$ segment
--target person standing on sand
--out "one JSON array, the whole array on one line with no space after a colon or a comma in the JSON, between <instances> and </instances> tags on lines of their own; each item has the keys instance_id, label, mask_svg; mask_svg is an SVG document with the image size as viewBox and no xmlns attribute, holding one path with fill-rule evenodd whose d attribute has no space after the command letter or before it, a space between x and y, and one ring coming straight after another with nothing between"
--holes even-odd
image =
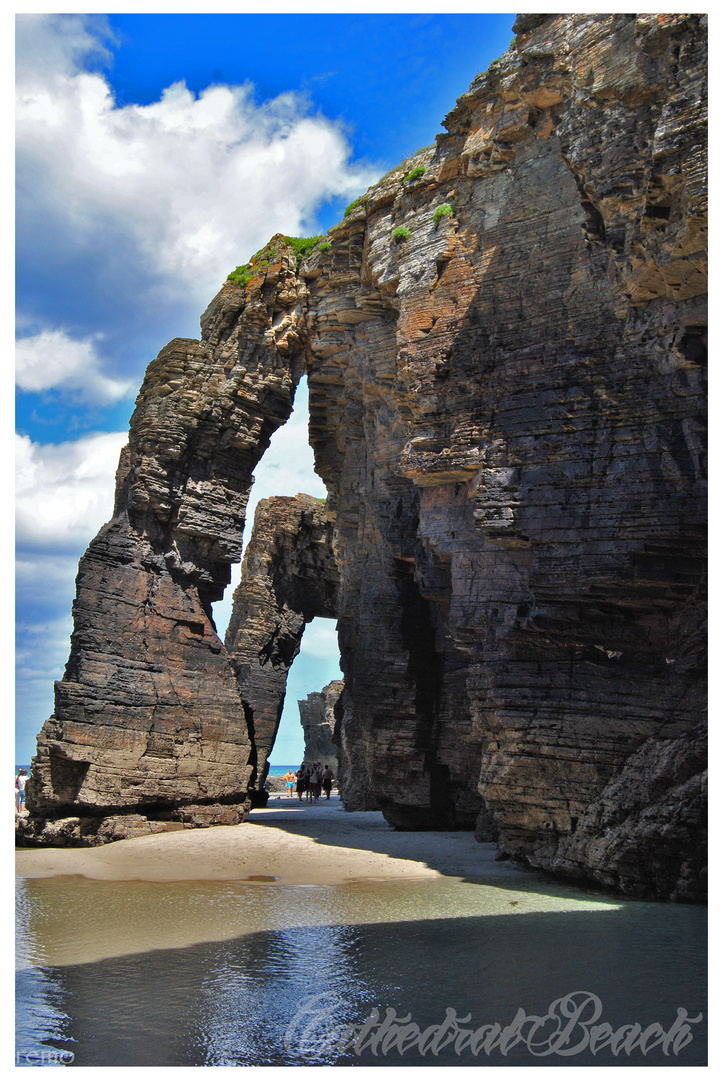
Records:
<instances>
[{"instance_id":1,"label":"person standing on sand","mask_svg":"<svg viewBox=\"0 0 723 1080\"><path fill-rule=\"evenodd\" d=\"M309 778L309 787L310 789L312 802L314 803L318 800L320 792L320 778L318 770L318 766L314 765Z\"/></svg>"},{"instance_id":2,"label":"person standing on sand","mask_svg":"<svg viewBox=\"0 0 723 1080\"><path fill-rule=\"evenodd\" d=\"M330 798L331 789L333 778L333 774L329 766L327 764L324 768L321 776L322 786L328 801Z\"/></svg>"},{"instance_id":3,"label":"person standing on sand","mask_svg":"<svg viewBox=\"0 0 723 1080\"><path fill-rule=\"evenodd\" d=\"M25 788L27 780L27 773L26 769L21 767L15 779L15 789L16 811L20 812L24 811L25 805Z\"/></svg>"},{"instance_id":4,"label":"person standing on sand","mask_svg":"<svg viewBox=\"0 0 723 1080\"><path fill-rule=\"evenodd\" d=\"M287 772L284 776L284 780L286 784L288 795L288 797L293 797L293 788L295 776L291 768L289 768Z\"/></svg>"}]
</instances>

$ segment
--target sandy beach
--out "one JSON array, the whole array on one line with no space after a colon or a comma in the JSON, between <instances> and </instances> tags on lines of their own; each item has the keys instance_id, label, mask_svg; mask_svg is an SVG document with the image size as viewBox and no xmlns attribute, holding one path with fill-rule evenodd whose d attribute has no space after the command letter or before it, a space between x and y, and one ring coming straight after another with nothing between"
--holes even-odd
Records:
<instances>
[{"instance_id":1,"label":"sandy beach","mask_svg":"<svg viewBox=\"0 0 723 1080\"><path fill-rule=\"evenodd\" d=\"M254 810L243 825L177 831L115 842L97 848L23 849L16 850L16 874L33 879L75 874L94 880L167 882L196 880L219 881L275 881L290 885L334 885L363 880L429 879L450 876L465 878L510 878L520 873L507 863L495 863L493 845L477 843L470 832L395 832L378 812L346 813L337 795L314 805L284 796L271 797L267 808Z\"/></svg>"}]
</instances>

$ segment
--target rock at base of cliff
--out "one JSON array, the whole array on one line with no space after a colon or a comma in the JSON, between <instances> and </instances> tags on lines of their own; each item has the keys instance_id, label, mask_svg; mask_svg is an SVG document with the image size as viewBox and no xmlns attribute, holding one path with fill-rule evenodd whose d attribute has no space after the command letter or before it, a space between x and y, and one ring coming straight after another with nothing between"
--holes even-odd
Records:
<instances>
[{"instance_id":1,"label":"rock at base of cliff","mask_svg":"<svg viewBox=\"0 0 723 1080\"><path fill-rule=\"evenodd\" d=\"M175 809L168 819L149 819L146 815L131 813L102 817L72 816L51 820L32 818L28 815L16 815L16 847L93 847L116 841L165 832L219 825L237 825L245 820L251 808L251 801L247 800L240 804L232 805L213 804L207 805L190 805Z\"/></svg>"}]
</instances>

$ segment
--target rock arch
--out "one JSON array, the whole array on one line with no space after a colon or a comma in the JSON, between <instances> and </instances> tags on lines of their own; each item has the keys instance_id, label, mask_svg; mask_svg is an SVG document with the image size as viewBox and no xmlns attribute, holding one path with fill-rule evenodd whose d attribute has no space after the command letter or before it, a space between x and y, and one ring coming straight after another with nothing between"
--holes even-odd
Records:
<instances>
[{"instance_id":1,"label":"rock arch","mask_svg":"<svg viewBox=\"0 0 723 1080\"><path fill-rule=\"evenodd\" d=\"M336 619L338 603L338 573L333 551L334 514L326 506L325 501L301 493L294 498L278 497L258 502L253 532L244 556L241 581L234 594L233 610L224 642L237 679L251 741L250 763L254 767L248 782L253 789L261 790L268 771L267 761L275 740L283 706L288 670L299 651L305 625L315 617Z\"/></svg>"},{"instance_id":2,"label":"rock arch","mask_svg":"<svg viewBox=\"0 0 723 1080\"><path fill-rule=\"evenodd\" d=\"M42 834L45 821L56 822L43 834L52 840L99 842L119 834L116 818L133 814L161 823L231 823L244 819L254 768L245 707L229 655L217 635L210 608L230 580L230 563L239 560L246 507L255 468L275 431L290 415L296 386L306 364L305 285L297 276L294 249L278 236L273 258L245 287L228 280L202 317L202 341L174 339L150 365L144 378L117 473L114 516L93 541L79 565L70 656L63 679L56 684L56 710L40 732L27 794L34 834Z\"/></svg>"}]
</instances>

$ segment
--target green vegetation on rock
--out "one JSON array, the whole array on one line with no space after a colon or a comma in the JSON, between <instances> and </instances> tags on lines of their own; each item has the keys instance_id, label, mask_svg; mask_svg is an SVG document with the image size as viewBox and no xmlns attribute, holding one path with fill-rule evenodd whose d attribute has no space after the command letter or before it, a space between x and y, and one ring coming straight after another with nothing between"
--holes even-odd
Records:
<instances>
[{"instance_id":1,"label":"green vegetation on rock","mask_svg":"<svg viewBox=\"0 0 723 1080\"><path fill-rule=\"evenodd\" d=\"M256 262L265 260L267 264L276 257L276 249L269 243L253 255L250 261L251 265L255 264Z\"/></svg>"},{"instance_id":2,"label":"green vegetation on rock","mask_svg":"<svg viewBox=\"0 0 723 1080\"><path fill-rule=\"evenodd\" d=\"M415 158L422 154L435 149L435 144L430 144L416 150L414 154L407 158L383 175L378 183L380 183L389 178L402 172L407 164ZM417 166L401 177L403 181L413 180L422 175L426 170L426 166ZM351 204L351 208L347 208L348 213L356 204Z\"/></svg>"},{"instance_id":3,"label":"green vegetation on rock","mask_svg":"<svg viewBox=\"0 0 723 1080\"><path fill-rule=\"evenodd\" d=\"M407 240L410 236L410 230L404 226L399 226L392 232L392 239L398 244Z\"/></svg>"},{"instance_id":4,"label":"green vegetation on rock","mask_svg":"<svg viewBox=\"0 0 723 1080\"><path fill-rule=\"evenodd\" d=\"M355 200L347 206L344 212L344 217L348 216L356 209L365 205L365 196L361 196Z\"/></svg>"},{"instance_id":5,"label":"green vegetation on rock","mask_svg":"<svg viewBox=\"0 0 723 1080\"><path fill-rule=\"evenodd\" d=\"M235 270L229 274L227 280L235 283L244 288L251 282L253 275L248 263L243 265L237 266Z\"/></svg>"},{"instance_id":6,"label":"green vegetation on rock","mask_svg":"<svg viewBox=\"0 0 723 1080\"><path fill-rule=\"evenodd\" d=\"M319 252L325 252L331 249L332 245L331 241L324 241L319 244Z\"/></svg>"},{"instance_id":7,"label":"green vegetation on rock","mask_svg":"<svg viewBox=\"0 0 723 1080\"><path fill-rule=\"evenodd\" d=\"M436 227L442 219L448 217L454 217L454 212L453 207L448 203L443 203L434 210L433 217L433 221Z\"/></svg>"},{"instance_id":8,"label":"green vegetation on rock","mask_svg":"<svg viewBox=\"0 0 723 1080\"><path fill-rule=\"evenodd\" d=\"M244 288L249 285L253 278L256 269L265 269L277 256L277 251L270 243L255 253L249 263L240 265L228 275L227 279ZM296 267L298 268L302 260L322 238L321 234L316 236L303 238L286 236L283 237L284 241L293 248L296 258ZM326 250L331 246L327 241Z\"/></svg>"},{"instance_id":9,"label":"green vegetation on rock","mask_svg":"<svg viewBox=\"0 0 723 1080\"><path fill-rule=\"evenodd\" d=\"M291 245L296 255L296 266L298 267L303 259L314 247L322 238L322 234L311 237L303 238L284 236L285 242Z\"/></svg>"}]
</instances>

